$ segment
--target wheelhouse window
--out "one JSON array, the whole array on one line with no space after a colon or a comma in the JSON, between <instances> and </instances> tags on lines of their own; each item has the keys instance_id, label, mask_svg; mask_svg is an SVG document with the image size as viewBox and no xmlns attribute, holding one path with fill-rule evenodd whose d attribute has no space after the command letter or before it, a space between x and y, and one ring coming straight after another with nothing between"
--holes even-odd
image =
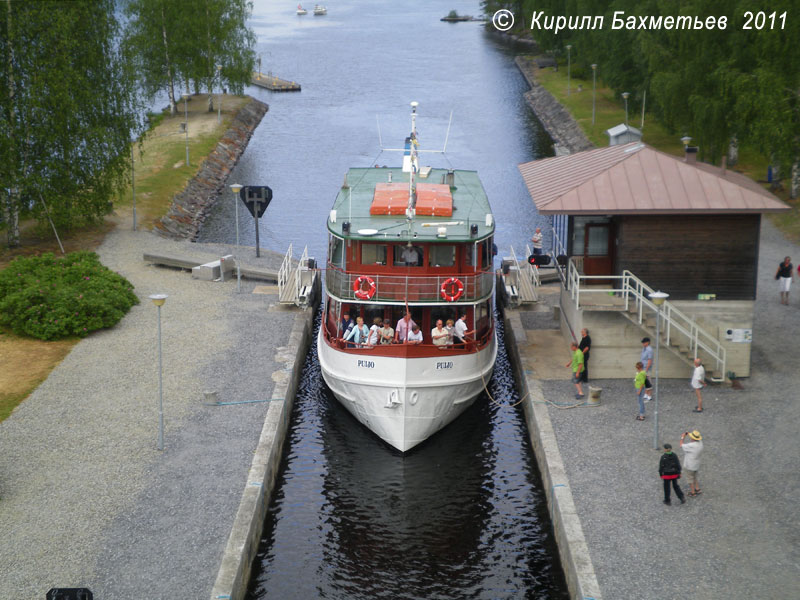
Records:
<instances>
[{"instance_id":1,"label":"wheelhouse window","mask_svg":"<svg viewBox=\"0 0 800 600\"><path fill-rule=\"evenodd\" d=\"M480 242L481 268L484 270L491 269L493 261L493 242L491 237Z\"/></svg>"},{"instance_id":2,"label":"wheelhouse window","mask_svg":"<svg viewBox=\"0 0 800 600\"><path fill-rule=\"evenodd\" d=\"M422 266L424 254L422 246L408 245L396 245L394 248L394 266Z\"/></svg>"},{"instance_id":3,"label":"wheelhouse window","mask_svg":"<svg viewBox=\"0 0 800 600\"><path fill-rule=\"evenodd\" d=\"M361 246L361 265L386 265L387 261L387 253L388 247L384 244L362 243Z\"/></svg>"},{"instance_id":4,"label":"wheelhouse window","mask_svg":"<svg viewBox=\"0 0 800 600\"><path fill-rule=\"evenodd\" d=\"M344 257L344 240L335 236L331 235L329 241L329 259L331 264L340 268L344 269L345 264Z\"/></svg>"},{"instance_id":5,"label":"wheelhouse window","mask_svg":"<svg viewBox=\"0 0 800 600\"><path fill-rule=\"evenodd\" d=\"M456 246L447 244L434 244L429 247L429 266L436 267L450 267L456 264Z\"/></svg>"}]
</instances>

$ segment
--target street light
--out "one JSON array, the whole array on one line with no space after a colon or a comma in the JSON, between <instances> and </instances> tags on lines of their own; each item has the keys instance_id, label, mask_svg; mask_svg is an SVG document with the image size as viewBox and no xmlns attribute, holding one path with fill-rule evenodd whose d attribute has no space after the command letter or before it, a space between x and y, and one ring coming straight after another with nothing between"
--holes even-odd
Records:
<instances>
[{"instance_id":1,"label":"street light","mask_svg":"<svg viewBox=\"0 0 800 600\"><path fill-rule=\"evenodd\" d=\"M625 124L627 127L628 123L628 104L629 92L624 92L623 91L622 96L624 98L625 104Z\"/></svg>"},{"instance_id":2,"label":"street light","mask_svg":"<svg viewBox=\"0 0 800 600\"><path fill-rule=\"evenodd\" d=\"M243 186L240 184L231 184L230 187L233 193L235 208L236 236L236 251L234 258L237 270L237 292L241 292L241 283L240 266L238 257L239 243L239 230L238 209L239 193Z\"/></svg>"},{"instance_id":3,"label":"street light","mask_svg":"<svg viewBox=\"0 0 800 600\"><path fill-rule=\"evenodd\" d=\"M187 85L186 93L184 97L185 113L185 121L184 125L185 135L186 157L186 164L187 168L190 164L189 157L188 126L188 100L189 90Z\"/></svg>"},{"instance_id":4,"label":"street light","mask_svg":"<svg viewBox=\"0 0 800 600\"><path fill-rule=\"evenodd\" d=\"M567 93L568 97L570 96L571 86L571 50L572 44L567 44L566 48L568 52L568 88Z\"/></svg>"},{"instance_id":5,"label":"street light","mask_svg":"<svg viewBox=\"0 0 800 600\"><path fill-rule=\"evenodd\" d=\"M217 71L220 90L220 95L218 99L218 123L222 122L221 121L221 94L222 90L221 79L221 73L222 65L216 65Z\"/></svg>"},{"instance_id":6,"label":"street light","mask_svg":"<svg viewBox=\"0 0 800 600\"><path fill-rule=\"evenodd\" d=\"M168 296L165 294L155 294L148 296L158 308L158 354L159 376L159 419L158 442L158 450L164 450L164 433L163 410L163 394L162 371L161 314L161 308L164 304Z\"/></svg>"},{"instance_id":7,"label":"street light","mask_svg":"<svg viewBox=\"0 0 800 600\"><path fill-rule=\"evenodd\" d=\"M669 294L659 291L649 293L649 297L656 306L657 311L656 332L655 369L654 406L654 449L659 450L658 429L659 385L659 360L660 338L660 329L661 307L669 296Z\"/></svg>"},{"instance_id":8,"label":"street light","mask_svg":"<svg viewBox=\"0 0 800 600\"><path fill-rule=\"evenodd\" d=\"M596 75L597 63L592 63L591 67L593 71L593 85L592 108L592 125L596 124L595 123L596 109L595 111L596 99Z\"/></svg>"},{"instance_id":9,"label":"street light","mask_svg":"<svg viewBox=\"0 0 800 600\"><path fill-rule=\"evenodd\" d=\"M132 137L131 144L131 155L132 177L132 194L133 216L133 231L137 230L136 200L135 191L135 165L134 150L136 139Z\"/></svg>"}]
</instances>

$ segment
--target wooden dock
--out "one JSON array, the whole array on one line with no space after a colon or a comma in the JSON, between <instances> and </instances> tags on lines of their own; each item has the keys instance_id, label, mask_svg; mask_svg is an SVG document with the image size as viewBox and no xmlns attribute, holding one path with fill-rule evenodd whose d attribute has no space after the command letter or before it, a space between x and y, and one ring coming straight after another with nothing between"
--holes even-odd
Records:
<instances>
[{"instance_id":1,"label":"wooden dock","mask_svg":"<svg viewBox=\"0 0 800 600\"><path fill-rule=\"evenodd\" d=\"M301 86L298 82L284 80L269 74L254 72L251 79L251 84L273 91L301 91Z\"/></svg>"}]
</instances>

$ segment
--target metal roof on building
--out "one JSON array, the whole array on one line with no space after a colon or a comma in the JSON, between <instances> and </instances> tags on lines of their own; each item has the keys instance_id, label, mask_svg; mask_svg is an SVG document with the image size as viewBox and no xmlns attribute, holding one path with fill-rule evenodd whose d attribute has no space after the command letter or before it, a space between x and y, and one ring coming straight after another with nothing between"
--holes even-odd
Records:
<instances>
[{"instance_id":1,"label":"metal roof on building","mask_svg":"<svg viewBox=\"0 0 800 600\"><path fill-rule=\"evenodd\" d=\"M448 169L431 169L426 178L416 175L417 199L417 214L410 225L405 217L410 176L399 166L395 168L352 168L347 173L344 186L340 188L331 211L335 211L335 222L329 214L327 225L330 232L342 237L353 239L423 240L440 242L478 240L494 233L493 215L487 222L487 214L491 214L489 200L476 171L454 170L452 187L444 183ZM381 206L391 204L391 211L371 211L375 201ZM350 233L343 233L342 226L345 221L350 223ZM439 227L446 227L445 238L439 235ZM474 225L478 231L473 235L470 228Z\"/></svg>"},{"instance_id":2,"label":"metal roof on building","mask_svg":"<svg viewBox=\"0 0 800 600\"><path fill-rule=\"evenodd\" d=\"M632 142L627 144L600 148L521 164L519 168L533 201L541 214L640 214L763 213L789 210L788 206L751 179L738 173L702 163L685 162L683 158L663 153L641 142Z\"/></svg>"}]
</instances>

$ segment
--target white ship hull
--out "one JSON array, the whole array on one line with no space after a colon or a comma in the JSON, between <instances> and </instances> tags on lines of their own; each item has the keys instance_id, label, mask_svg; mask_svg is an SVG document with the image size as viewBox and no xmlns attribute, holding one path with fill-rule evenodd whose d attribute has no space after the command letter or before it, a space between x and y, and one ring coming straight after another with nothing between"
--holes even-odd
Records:
<instances>
[{"instance_id":1,"label":"white ship hull","mask_svg":"<svg viewBox=\"0 0 800 600\"><path fill-rule=\"evenodd\" d=\"M491 376L497 353L495 336L482 350L475 353L437 356L422 358L406 358L375 356L368 353L343 352L330 347L325 341L321 328L318 340L318 352L323 378L335 396L357 419L385 441L402 452L408 451L450 423L470 406L481 392Z\"/></svg>"}]
</instances>

